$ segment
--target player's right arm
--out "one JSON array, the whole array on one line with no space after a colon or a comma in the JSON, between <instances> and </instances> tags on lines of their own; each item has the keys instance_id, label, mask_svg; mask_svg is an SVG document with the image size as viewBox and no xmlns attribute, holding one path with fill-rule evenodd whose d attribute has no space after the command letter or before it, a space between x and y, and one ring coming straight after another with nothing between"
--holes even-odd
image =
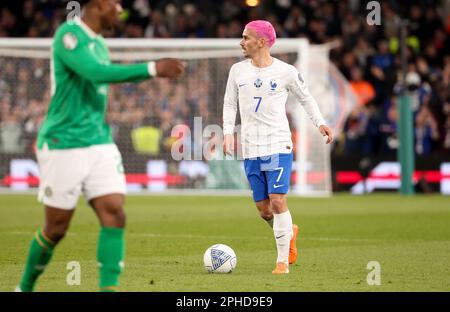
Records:
<instances>
[{"instance_id":1,"label":"player's right arm","mask_svg":"<svg viewBox=\"0 0 450 312\"><path fill-rule=\"evenodd\" d=\"M121 64L113 64L103 63L98 60L90 49L89 44L75 32L63 31L59 31L55 36L54 45L55 57L57 57L70 69L83 78L96 83L138 82L155 76L166 77L177 77L183 70L183 65L179 60L171 59L163 59L155 62L132 64L123 65Z\"/></svg>"},{"instance_id":2,"label":"player's right arm","mask_svg":"<svg viewBox=\"0 0 450 312\"><path fill-rule=\"evenodd\" d=\"M223 150L225 154L233 155L234 147L234 134L233 134L235 123L236 116L237 112L238 96L238 89L235 78L235 66L232 66L229 73L224 99L223 112L223 131L224 135Z\"/></svg>"}]
</instances>

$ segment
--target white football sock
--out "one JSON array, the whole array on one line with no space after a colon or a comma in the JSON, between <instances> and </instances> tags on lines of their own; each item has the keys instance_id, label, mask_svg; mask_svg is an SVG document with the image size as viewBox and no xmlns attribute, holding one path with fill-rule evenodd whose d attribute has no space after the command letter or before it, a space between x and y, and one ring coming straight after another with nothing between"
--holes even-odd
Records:
<instances>
[{"instance_id":1,"label":"white football sock","mask_svg":"<svg viewBox=\"0 0 450 312\"><path fill-rule=\"evenodd\" d=\"M285 212L280 214L274 214L274 219L273 227L276 244L278 253L277 262L283 262L288 264L290 241L292 235L292 218L289 210Z\"/></svg>"}]
</instances>

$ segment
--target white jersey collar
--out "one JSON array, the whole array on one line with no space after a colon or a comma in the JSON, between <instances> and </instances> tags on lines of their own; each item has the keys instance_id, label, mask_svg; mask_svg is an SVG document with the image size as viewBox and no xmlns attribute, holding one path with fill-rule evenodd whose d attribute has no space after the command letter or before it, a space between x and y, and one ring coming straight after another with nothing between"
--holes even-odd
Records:
<instances>
[{"instance_id":1,"label":"white jersey collar","mask_svg":"<svg viewBox=\"0 0 450 312\"><path fill-rule=\"evenodd\" d=\"M264 71L270 68L275 64L276 60L276 58L272 56L272 63L270 65L263 67L258 67L254 65L251 59L249 59L249 65L254 69L260 71Z\"/></svg>"}]
</instances>

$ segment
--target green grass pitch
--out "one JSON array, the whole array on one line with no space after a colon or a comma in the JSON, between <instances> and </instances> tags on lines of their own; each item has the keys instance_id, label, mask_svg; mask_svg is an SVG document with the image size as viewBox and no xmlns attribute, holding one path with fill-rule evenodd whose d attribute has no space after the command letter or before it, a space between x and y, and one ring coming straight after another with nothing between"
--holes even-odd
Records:
<instances>
[{"instance_id":1,"label":"green grass pitch","mask_svg":"<svg viewBox=\"0 0 450 312\"><path fill-rule=\"evenodd\" d=\"M276 259L276 250L271 229L259 217L250 197L186 196L128 196L126 204L127 217L125 270L121 277L121 291L128 291L450 291L450 197L434 196L403 197L392 193L366 196L336 195L330 198L319 199L290 197L288 202L294 220L300 227L298 244L300 251L298 264L291 266L291 274L284 276L271 275ZM53 260L38 281L36 291L97 291L96 245L99 226L93 212L80 200L69 233L57 248ZM0 195L0 291L12 291L19 281L30 240L35 230L43 224L43 209L33 195ZM237 268L230 274L207 274L203 267L203 253L211 245L221 242L232 247L237 255ZM68 261L79 261L81 268L81 286L67 286ZM381 286L367 285L368 261L378 261L381 266Z\"/></svg>"}]
</instances>

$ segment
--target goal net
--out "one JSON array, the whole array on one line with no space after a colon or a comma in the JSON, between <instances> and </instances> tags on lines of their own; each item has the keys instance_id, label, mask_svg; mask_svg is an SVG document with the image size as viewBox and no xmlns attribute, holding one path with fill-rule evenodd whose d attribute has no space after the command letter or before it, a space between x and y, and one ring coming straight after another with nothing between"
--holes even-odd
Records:
<instances>
[{"instance_id":1,"label":"goal net","mask_svg":"<svg viewBox=\"0 0 450 312\"><path fill-rule=\"evenodd\" d=\"M221 135L223 98L229 70L232 64L243 59L238 39L107 39L113 61L124 63L153 60L165 57L182 58L186 63L186 73L181 79L173 80L157 78L137 84L127 83L110 85L107 119L112 128L115 141L122 153L129 192L161 192L173 190L229 190L250 192L239 155L231 159L224 159L221 147ZM0 188L10 190L21 190L37 187L39 180L39 174L34 152L37 132L45 116L51 94L51 39L9 39L0 39L0 150ZM311 92L318 102L326 120L339 132L345 117L353 103L346 81L329 63L329 46L311 46L306 39L279 39L272 51L274 56L296 66L305 78ZM289 101L287 108L293 136L295 154L292 181L292 193L303 195L329 195L331 191L330 147L324 144L324 139L308 119L303 109ZM238 113L237 124L241 121Z\"/></svg>"}]
</instances>

